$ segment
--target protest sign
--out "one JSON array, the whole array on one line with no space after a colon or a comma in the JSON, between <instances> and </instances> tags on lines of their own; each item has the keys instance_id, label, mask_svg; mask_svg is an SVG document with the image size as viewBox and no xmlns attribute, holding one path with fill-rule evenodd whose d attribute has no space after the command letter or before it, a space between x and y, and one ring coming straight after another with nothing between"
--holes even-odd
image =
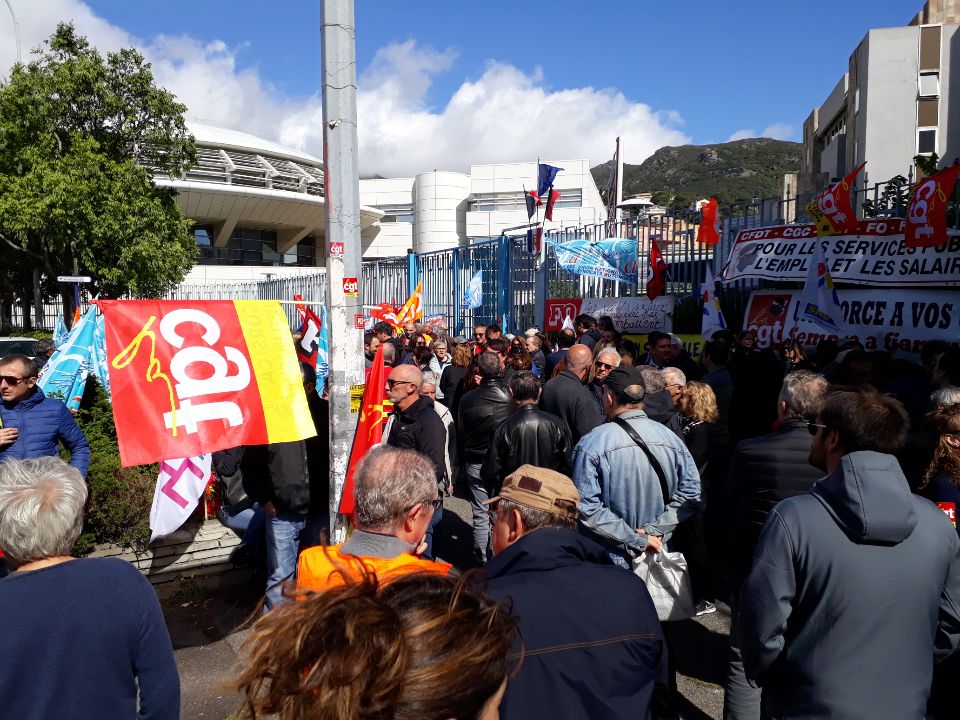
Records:
<instances>
[{"instance_id":1,"label":"protest sign","mask_svg":"<svg viewBox=\"0 0 960 720\"><path fill-rule=\"evenodd\" d=\"M723 275L725 281L747 278L759 278L782 281L803 281L806 276L808 263L818 242L829 261L828 269L834 281L843 283L904 286L960 284L960 236L950 237L949 241L937 247L908 247L904 237L904 221L896 219L860 221L854 231L817 239L815 225L789 225L739 231Z\"/></svg>"},{"instance_id":2,"label":"protest sign","mask_svg":"<svg viewBox=\"0 0 960 720\"><path fill-rule=\"evenodd\" d=\"M636 238L607 238L594 242L583 238L560 243L549 241L553 244L557 262L562 268L574 274L615 280L633 285L637 284L638 243Z\"/></svg>"},{"instance_id":3,"label":"protest sign","mask_svg":"<svg viewBox=\"0 0 960 720\"><path fill-rule=\"evenodd\" d=\"M231 447L300 440L316 435L302 384L299 366L283 309L276 301L109 301L99 302L105 317L107 352L114 402L114 415L123 467L175 458L189 458Z\"/></svg>"},{"instance_id":4,"label":"protest sign","mask_svg":"<svg viewBox=\"0 0 960 720\"><path fill-rule=\"evenodd\" d=\"M582 313L598 318L604 314L611 317L617 330L623 333L645 333L655 330L671 332L675 298L671 296L661 296L652 301L643 296L640 297L565 299L551 299L546 301L545 320L545 331L560 331L566 316L573 318Z\"/></svg>"},{"instance_id":5,"label":"protest sign","mask_svg":"<svg viewBox=\"0 0 960 720\"><path fill-rule=\"evenodd\" d=\"M845 328L843 337L823 331L799 331L794 337L809 348L821 340L853 337L862 342L868 351L881 350L894 352L900 355L912 355L919 353L924 343L934 339L955 343L960 342L960 293L916 289L856 290L838 290ZM758 346L780 348L783 340L789 338L793 322L794 304L799 301L800 291L786 290L765 290L752 292L745 312L744 327L756 333Z\"/></svg>"}]
</instances>

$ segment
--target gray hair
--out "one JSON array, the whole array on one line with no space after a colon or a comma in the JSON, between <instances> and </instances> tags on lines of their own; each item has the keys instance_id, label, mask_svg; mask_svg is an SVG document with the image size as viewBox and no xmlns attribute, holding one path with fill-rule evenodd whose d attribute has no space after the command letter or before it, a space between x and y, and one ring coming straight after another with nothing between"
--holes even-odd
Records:
<instances>
[{"instance_id":1,"label":"gray hair","mask_svg":"<svg viewBox=\"0 0 960 720\"><path fill-rule=\"evenodd\" d=\"M395 347L392 342L385 342L381 344L382 354L384 362L391 363L395 360Z\"/></svg>"},{"instance_id":2,"label":"gray hair","mask_svg":"<svg viewBox=\"0 0 960 720\"><path fill-rule=\"evenodd\" d=\"M829 385L827 379L822 375L806 370L797 370L786 375L779 396L779 401L784 403L791 416L811 422L815 422Z\"/></svg>"},{"instance_id":3,"label":"gray hair","mask_svg":"<svg viewBox=\"0 0 960 720\"><path fill-rule=\"evenodd\" d=\"M665 390L666 384L662 371L649 365L640 366L640 371L643 378L646 394L655 394Z\"/></svg>"},{"instance_id":4,"label":"gray hair","mask_svg":"<svg viewBox=\"0 0 960 720\"><path fill-rule=\"evenodd\" d=\"M384 446L379 446L370 450L358 465L355 474L355 511L356 527L365 530L390 530L400 522L411 507L419 503L431 502L437 495L437 480L433 463L425 456L415 451Z\"/></svg>"},{"instance_id":5,"label":"gray hair","mask_svg":"<svg viewBox=\"0 0 960 720\"><path fill-rule=\"evenodd\" d=\"M577 519L527 507L513 502L504 498L497 500L497 513L508 513L515 508L519 512L526 532L546 527L562 528L572 530L577 530Z\"/></svg>"},{"instance_id":6,"label":"gray hair","mask_svg":"<svg viewBox=\"0 0 960 720\"><path fill-rule=\"evenodd\" d=\"M17 564L58 556L68 555L82 530L84 505L89 494L81 473L58 457L41 457L22 461L10 460L0 464L0 546L8 557Z\"/></svg>"},{"instance_id":7,"label":"gray hair","mask_svg":"<svg viewBox=\"0 0 960 720\"><path fill-rule=\"evenodd\" d=\"M611 357L613 366L618 368L621 363L622 359L619 353L614 346L610 345L601 349L597 354L596 359L600 360L600 357L605 355Z\"/></svg>"},{"instance_id":8,"label":"gray hair","mask_svg":"<svg viewBox=\"0 0 960 720\"><path fill-rule=\"evenodd\" d=\"M433 371L422 371L422 380L423 384L431 384L435 386L439 383L439 376Z\"/></svg>"},{"instance_id":9,"label":"gray hair","mask_svg":"<svg viewBox=\"0 0 960 720\"><path fill-rule=\"evenodd\" d=\"M931 393L930 398L931 403L934 407L960 404L960 387L952 386L948 385L937 389Z\"/></svg>"},{"instance_id":10,"label":"gray hair","mask_svg":"<svg viewBox=\"0 0 960 720\"><path fill-rule=\"evenodd\" d=\"M674 384L682 387L687 384L687 379L684 373L679 368L673 367L665 367L662 372L666 384ZM672 376L674 381L673 383L666 383L668 374Z\"/></svg>"}]
</instances>

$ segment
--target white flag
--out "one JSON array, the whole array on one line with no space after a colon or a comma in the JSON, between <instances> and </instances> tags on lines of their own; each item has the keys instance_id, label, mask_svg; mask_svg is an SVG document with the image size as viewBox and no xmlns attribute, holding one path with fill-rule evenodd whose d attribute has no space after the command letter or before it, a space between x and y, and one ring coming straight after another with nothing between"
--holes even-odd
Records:
<instances>
[{"instance_id":1,"label":"white flag","mask_svg":"<svg viewBox=\"0 0 960 720\"><path fill-rule=\"evenodd\" d=\"M150 518L151 542L158 537L170 534L180 528L194 510L202 496L211 476L211 454L206 454L191 458L168 460L161 462Z\"/></svg>"},{"instance_id":2,"label":"white flag","mask_svg":"<svg viewBox=\"0 0 960 720\"><path fill-rule=\"evenodd\" d=\"M574 330L575 329L573 321L568 311L566 315L562 324L561 331L569 329Z\"/></svg>"},{"instance_id":3,"label":"white flag","mask_svg":"<svg viewBox=\"0 0 960 720\"><path fill-rule=\"evenodd\" d=\"M795 329L805 322L832 333L839 334L843 332L842 312L838 296L828 268L827 262L820 239L816 239L814 253L809 257L807 275L801 296L795 310Z\"/></svg>"},{"instance_id":4,"label":"white flag","mask_svg":"<svg viewBox=\"0 0 960 720\"><path fill-rule=\"evenodd\" d=\"M470 281L463 297L463 305L468 309L473 309L481 307L482 303L482 271L477 271Z\"/></svg>"},{"instance_id":5,"label":"white flag","mask_svg":"<svg viewBox=\"0 0 960 720\"><path fill-rule=\"evenodd\" d=\"M701 290L703 302L701 335L705 340L709 340L715 332L728 329L725 321L716 292L716 279L713 272L712 264L708 263L706 269L706 277Z\"/></svg>"}]
</instances>

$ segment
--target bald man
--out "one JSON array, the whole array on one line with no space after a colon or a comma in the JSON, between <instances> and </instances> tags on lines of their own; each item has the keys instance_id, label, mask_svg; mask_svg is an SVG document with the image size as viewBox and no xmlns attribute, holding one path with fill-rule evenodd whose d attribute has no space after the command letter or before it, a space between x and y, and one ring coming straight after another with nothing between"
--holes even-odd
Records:
<instances>
[{"instance_id":1,"label":"bald man","mask_svg":"<svg viewBox=\"0 0 960 720\"><path fill-rule=\"evenodd\" d=\"M423 377L421 370L413 365L399 365L392 369L387 381L387 395L394 407L384 431L383 444L398 448L414 450L424 455L433 463L441 502L449 480L446 474L446 432L442 421L434 408L433 400L421 396ZM435 513L426 536L427 548L426 555L433 559L433 531L442 518L442 503Z\"/></svg>"},{"instance_id":2,"label":"bald man","mask_svg":"<svg viewBox=\"0 0 960 720\"><path fill-rule=\"evenodd\" d=\"M574 447L580 438L602 423L603 417L595 399L584 383L593 361L593 355L591 349L585 345L577 344L571 347L566 356L566 369L545 384L539 404L544 411L560 417L569 427Z\"/></svg>"}]
</instances>

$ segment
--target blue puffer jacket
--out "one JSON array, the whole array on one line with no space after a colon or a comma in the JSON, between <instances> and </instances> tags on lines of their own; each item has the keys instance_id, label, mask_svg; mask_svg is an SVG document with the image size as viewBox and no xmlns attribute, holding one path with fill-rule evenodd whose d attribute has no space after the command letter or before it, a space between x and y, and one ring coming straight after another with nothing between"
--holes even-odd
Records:
<instances>
[{"instance_id":1,"label":"blue puffer jacket","mask_svg":"<svg viewBox=\"0 0 960 720\"><path fill-rule=\"evenodd\" d=\"M0 462L10 459L25 459L46 456L59 456L59 442L63 443L71 454L71 464L85 477L90 459L89 444L63 401L46 397L41 389L35 388L32 395L16 403L0 402L0 417L4 428L16 427L19 431L19 437L13 444L0 448Z\"/></svg>"}]
</instances>

